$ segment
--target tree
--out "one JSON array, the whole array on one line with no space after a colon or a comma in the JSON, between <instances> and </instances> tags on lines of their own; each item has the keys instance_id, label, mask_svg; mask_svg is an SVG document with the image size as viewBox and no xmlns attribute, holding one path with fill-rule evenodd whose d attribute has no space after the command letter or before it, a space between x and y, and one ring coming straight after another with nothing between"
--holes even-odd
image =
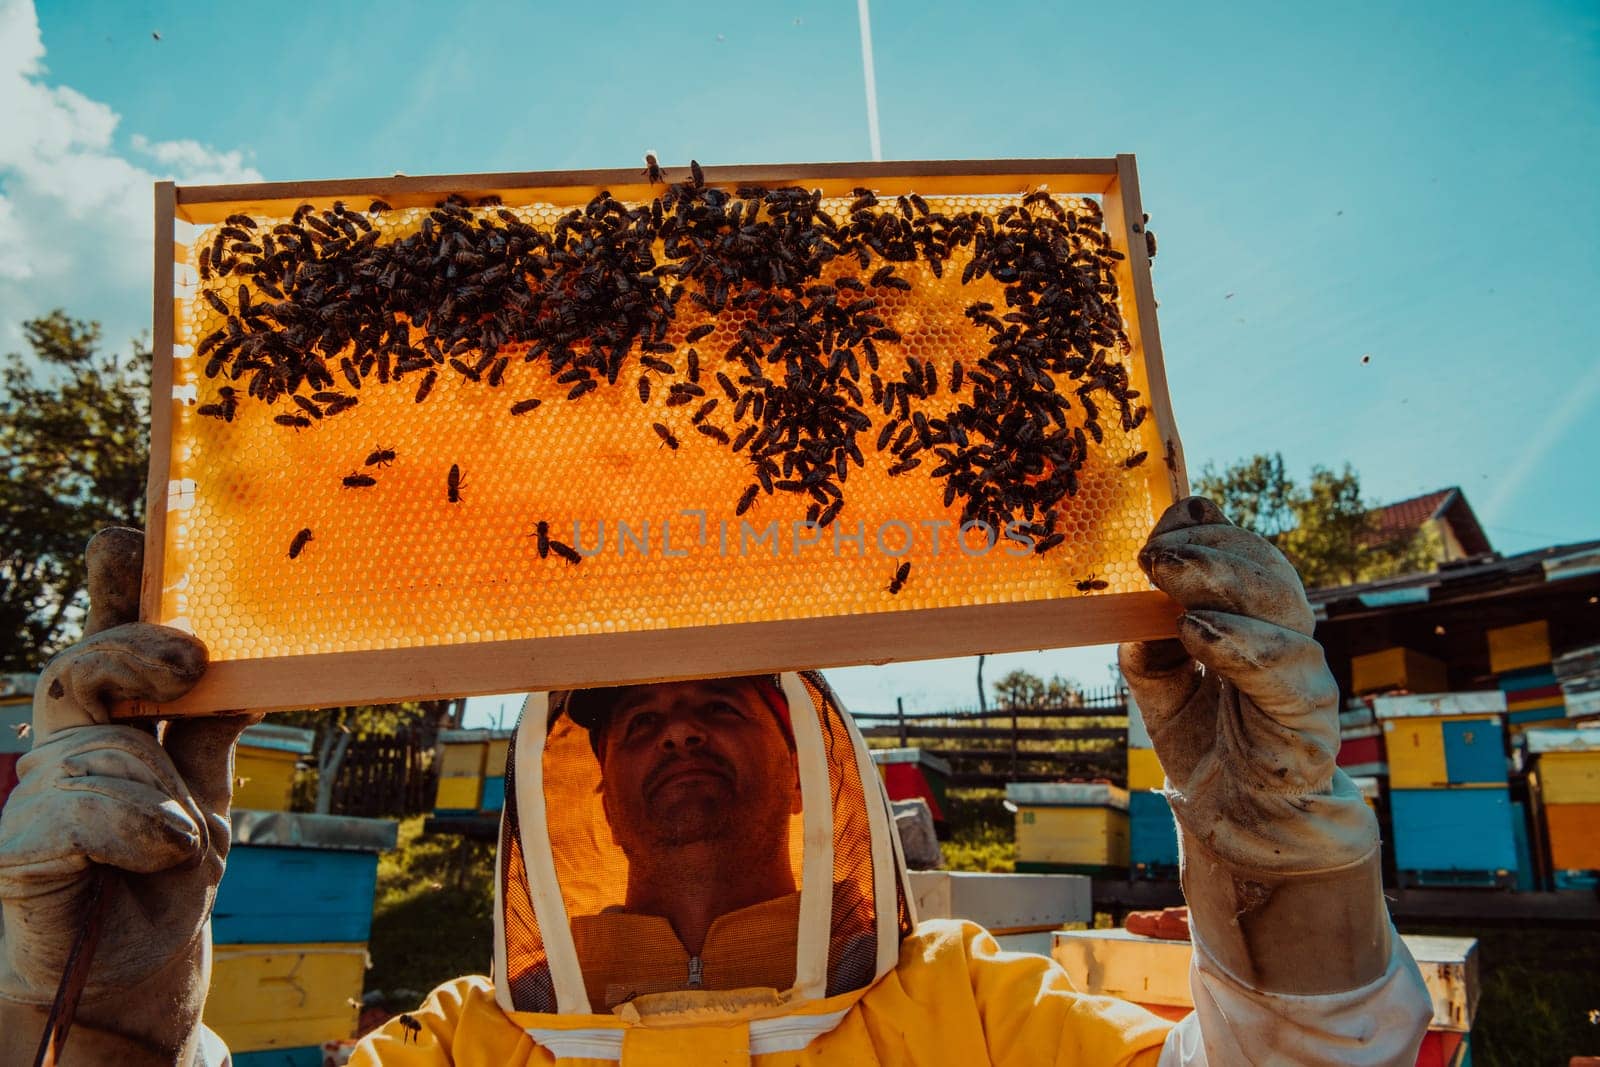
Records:
<instances>
[{"instance_id":1,"label":"tree","mask_svg":"<svg viewBox=\"0 0 1600 1067\"><path fill-rule=\"evenodd\" d=\"M142 526L148 453L150 349L143 341L132 341L128 355L101 352L99 324L71 318L59 309L22 326L32 357L11 352L0 369L0 453L8 474L0 491L0 671L37 671L52 654L78 637L85 605L84 547L95 531L110 525Z\"/></svg>"},{"instance_id":2,"label":"tree","mask_svg":"<svg viewBox=\"0 0 1600 1067\"><path fill-rule=\"evenodd\" d=\"M1215 500L1232 521L1269 539L1295 566L1308 590L1430 570L1437 566L1436 536L1426 532L1396 536L1380 527L1376 511L1362 497L1359 475L1347 462L1341 472L1320 466L1313 467L1309 481L1302 488L1286 475L1281 454L1251 456L1219 473L1208 463L1195 483L1194 491Z\"/></svg>"},{"instance_id":3,"label":"tree","mask_svg":"<svg viewBox=\"0 0 1600 1067\"><path fill-rule=\"evenodd\" d=\"M992 683L997 707L1007 711L1042 711L1082 706L1084 702L1081 686L1073 680L1055 674L1047 681L1025 670L1014 670Z\"/></svg>"}]
</instances>

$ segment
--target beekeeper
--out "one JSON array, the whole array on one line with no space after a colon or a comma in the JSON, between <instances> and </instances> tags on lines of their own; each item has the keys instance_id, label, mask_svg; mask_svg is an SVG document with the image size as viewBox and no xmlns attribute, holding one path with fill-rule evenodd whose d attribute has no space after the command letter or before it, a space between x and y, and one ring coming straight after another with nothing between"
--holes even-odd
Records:
<instances>
[{"instance_id":1,"label":"beekeeper","mask_svg":"<svg viewBox=\"0 0 1600 1067\"><path fill-rule=\"evenodd\" d=\"M522 1065L574 1060L665 1065L723 1063L1412 1064L1431 1010L1419 973L1391 926L1381 896L1377 823L1352 784L1336 767L1338 691L1312 634L1313 616L1295 571L1264 539L1231 525L1209 501L1192 497L1166 511L1139 557L1148 576L1184 608L1177 639L1121 646L1120 662L1168 776L1193 935L1193 1013L1174 1026L1129 1003L1076 993L1062 969L1042 956L1007 953L972 922L914 920L889 808L858 730L815 672L533 695L512 743L497 869L493 977L459 977L361 1043L354 1065ZM0 826L0 889L4 910L0 1051L6 1064L28 1062L80 920L90 862L112 866L106 925L66 1052L69 1064L211 1064L226 1054L199 1020L208 974L207 916L228 847L229 752L245 718L173 722L163 739L107 720L113 698L175 699L204 671L204 648L176 631L130 621L137 589L138 543L101 537L91 548L92 636L56 658L41 677L35 708L36 740Z\"/></svg>"}]
</instances>

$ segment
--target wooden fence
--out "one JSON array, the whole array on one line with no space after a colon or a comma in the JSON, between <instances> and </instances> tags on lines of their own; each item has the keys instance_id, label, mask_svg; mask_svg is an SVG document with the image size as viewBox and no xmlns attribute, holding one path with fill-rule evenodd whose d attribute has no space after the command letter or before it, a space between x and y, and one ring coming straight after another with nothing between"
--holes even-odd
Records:
<instances>
[{"instance_id":1,"label":"wooden fence","mask_svg":"<svg viewBox=\"0 0 1600 1067\"><path fill-rule=\"evenodd\" d=\"M398 817L432 811L437 773L431 757L432 744L419 729L406 729L394 734L363 737L351 742L337 774L330 808L334 814L370 817Z\"/></svg>"},{"instance_id":2,"label":"wooden fence","mask_svg":"<svg viewBox=\"0 0 1600 1067\"><path fill-rule=\"evenodd\" d=\"M1013 782L1102 778L1126 785L1127 709L1126 691L1116 687L1082 694L1082 703L1046 708L1006 708L984 712L958 711L930 714L858 713L854 716L870 744L916 747L949 761L951 767L950 786L997 788Z\"/></svg>"}]
</instances>

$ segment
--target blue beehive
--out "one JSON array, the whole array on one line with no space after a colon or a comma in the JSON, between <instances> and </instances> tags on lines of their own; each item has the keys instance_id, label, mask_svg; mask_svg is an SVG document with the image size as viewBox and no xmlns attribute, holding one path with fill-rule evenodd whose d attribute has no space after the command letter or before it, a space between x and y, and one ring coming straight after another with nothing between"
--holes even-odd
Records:
<instances>
[{"instance_id":1,"label":"blue beehive","mask_svg":"<svg viewBox=\"0 0 1600 1067\"><path fill-rule=\"evenodd\" d=\"M1130 792L1129 803L1131 864L1136 873L1149 877L1164 876L1175 872L1179 861L1177 832L1167 797L1160 792L1149 790Z\"/></svg>"},{"instance_id":2,"label":"blue beehive","mask_svg":"<svg viewBox=\"0 0 1600 1067\"><path fill-rule=\"evenodd\" d=\"M1454 884L1483 885L1510 884L1519 866L1513 826L1513 814L1508 788L1449 788L1445 789L1392 790L1390 798L1396 865L1405 880L1415 884Z\"/></svg>"}]
</instances>

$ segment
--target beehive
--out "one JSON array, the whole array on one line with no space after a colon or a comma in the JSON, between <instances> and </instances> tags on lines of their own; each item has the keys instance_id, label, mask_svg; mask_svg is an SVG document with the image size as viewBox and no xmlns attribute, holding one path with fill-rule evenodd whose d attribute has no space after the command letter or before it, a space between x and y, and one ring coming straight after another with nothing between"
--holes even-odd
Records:
<instances>
[{"instance_id":1,"label":"beehive","mask_svg":"<svg viewBox=\"0 0 1600 1067\"><path fill-rule=\"evenodd\" d=\"M291 807L296 762L311 753L315 731L263 722L247 728L241 735L235 750L235 781L232 805L235 809L286 811Z\"/></svg>"},{"instance_id":2,"label":"beehive","mask_svg":"<svg viewBox=\"0 0 1600 1067\"><path fill-rule=\"evenodd\" d=\"M952 767L944 758L919 748L872 749L871 755L891 800L898 801L920 798L927 803L936 825L945 826L948 816L947 783Z\"/></svg>"},{"instance_id":3,"label":"beehive","mask_svg":"<svg viewBox=\"0 0 1600 1067\"><path fill-rule=\"evenodd\" d=\"M1093 874L1126 871L1129 863L1129 792L1107 783L1010 783L1006 788L1006 799L1016 807L1017 872L1064 873Z\"/></svg>"},{"instance_id":4,"label":"beehive","mask_svg":"<svg viewBox=\"0 0 1600 1067\"><path fill-rule=\"evenodd\" d=\"M193 629L211 648L212 670L184 703L143 713L297 706L905 659L1170 634L1174 608L1146 582L1134 559L1156 516L1187 487L1160 359L1133 159L710 169L702 185L648 186L634 172L478 176L158 190L156 328L156 404L144 617Z\"/></svg>"}]
</instances>

